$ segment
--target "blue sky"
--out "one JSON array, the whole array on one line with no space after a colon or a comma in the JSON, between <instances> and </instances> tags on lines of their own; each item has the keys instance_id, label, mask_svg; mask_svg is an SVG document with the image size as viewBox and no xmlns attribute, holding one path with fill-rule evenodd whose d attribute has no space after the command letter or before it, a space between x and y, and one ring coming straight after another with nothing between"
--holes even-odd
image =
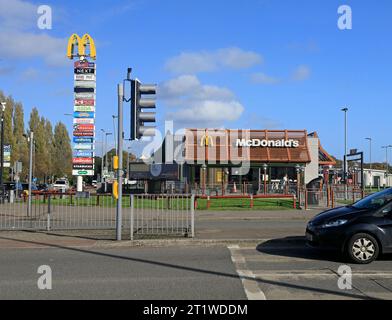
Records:
<instances>
[{"instance_id":1,"label":"blue sky","mask_svg":"<svg viewBox=\"0 0 392 320\"><path fill-rule=\"evenodd\" d=\"M176 127L214 127L268 129L305 129L318 132L323 145L330 153L340 157L343 152L343 113L339 110L344 106L349 106L349 147L368 151L367 137L373 137L373 161L386 161L381 145L392 144L392 139L388 133L392 116L391 102L392 46L390 39L392 27L392 3L388 1L352 0L284 0L246 0L241 2L218 0L177 0L85 1L82 9L79 1L38 1L0 0L0 88L24 104L26 114L35 105L43 115L54 121L64 121L71 130L72 118L62 115L73 111L73 82L72 63L65 58L67 38L74 32L79 34L90 33L97 43L97 129L113 130L111 115L117 113L116 85L125 75L127 66L133 67L134 75L144 83L159 83L158 109L159 126L166 120L174 120ZM51 5L53 12L53 30L39 30L36 25L37 18L36 7L42 4ZM350 5L353 12L353 30L338 30L338 7L344 4ZM129 132L128 113L124 129ZM6 39L13 39L7 48L4 44Z\"/></svg>"}]
</instances>

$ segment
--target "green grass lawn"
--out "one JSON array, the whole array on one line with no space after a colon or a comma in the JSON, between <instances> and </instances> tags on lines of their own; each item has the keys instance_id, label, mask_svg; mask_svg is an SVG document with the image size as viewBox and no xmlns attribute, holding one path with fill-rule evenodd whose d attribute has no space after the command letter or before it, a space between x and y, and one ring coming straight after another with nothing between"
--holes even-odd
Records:
<instances>
[{"instance_id":1,"label":"green grass lawn","mask_svg":"<svg viewBox=\"0 0 392 320\"><path fill-rule=\"evenodd\" d=\"M276 210L293 209L293 200L289 199L254 199L253 202L254 203L253 208L250 208L250 198L244 198L242 199L210 199L210 210L216 211L223 210L231 211L246 210ZM91 197L90 199L78 198L68 196L61 198L59 196L50 199L51 205L56 206L62 205L67 206L83 207L88 206L96 206L106 208L116 207L117 202L112 196L99 196L99 202L97 197ZM190 199L184 198L170 200L161 198L153 199L143 199L135 197L135 208L144 208L181 210L189 208L190 203ZM207 210L207 199L197 199L197 210ZM130 196L124 196L122 200L123 208L130 208ZM45 200L41 199L37 200L33 199L33 204L48 205L48 199Z\"/></svg>"},{"instance_id":2,"label":"green grass lawn","mask_svg":"<svg viewBox=\"0 0 392 320\"><path fill-rule=\"evenodd\" d=\"M244 198L242 199L210 199L210 206L209 210L221 211L256 210L278 210L293 209L293 200L289 199L253 199L253 208L250 208L250 198ZM207 210L207 199L198 199L198 210Z\"/></svg>"}]
</instances>

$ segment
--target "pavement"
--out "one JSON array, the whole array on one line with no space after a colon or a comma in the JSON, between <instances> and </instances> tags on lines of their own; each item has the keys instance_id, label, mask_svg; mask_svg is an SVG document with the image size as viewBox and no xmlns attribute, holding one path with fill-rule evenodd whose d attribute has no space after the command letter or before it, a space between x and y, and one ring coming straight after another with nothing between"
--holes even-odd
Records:
<instances>
[{"instance_id":1,"label":"pavement","mask_svg":"<svg viewBox=\"0 0 392 320\"><path fill-rule=\"evenodd\" d=\"M141 241L113 241L113 231L31 232L0 232L0 299L179 299L192 300L205 299L266 300L299 299L303 300L368 299L392 299L392 260L390 256L385 256L370 265L351 265L337 253L313 249L306 246L303 235L307 221L319 212L315 211L288 211L263 212L196 212L196 239L153 239ZM36 269L41 265L49 265L52 271L53 290L38 290L37 285L38 274ZM342 278L339 270L342 266L351 270L345 283L351 283L351 289L339 289Z\"/></svg>"},{"instance_id":2,"label":"pavement","mask_svg":"<svg viewBox=\"0 0 392 320\"><path fill-rule=\"evenodd\" d=\"M123 237L126 241L119 242L111 241L116 238L114 230L74 230L45 232L21 231L0 231L0 248L27 248L59 246L66 247L90 247L143 246L182 245L215 244L219 243L228 244L234 240L242 242L279 238L290 236L303 236L307 222L320 211L312 210L278 210L276 211L240 211L236 212L226 211L197 211L195 218L195 239L178 238L174 239L163 239L135 241L129 241L129 230L123 230Z\"/></svg>"}]
</instances>

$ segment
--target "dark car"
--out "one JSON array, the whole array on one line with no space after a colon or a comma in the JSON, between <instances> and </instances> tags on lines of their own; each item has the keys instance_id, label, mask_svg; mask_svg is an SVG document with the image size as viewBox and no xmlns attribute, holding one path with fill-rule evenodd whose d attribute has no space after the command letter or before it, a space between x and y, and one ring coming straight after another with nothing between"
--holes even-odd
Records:
<instances>
[{"instance_id":1,"label":"dark car","mask_svg":"<svg viewBox=\"0 0 392 320\"><path fill-rule=\"evenodd\" d=\"M351 205L337 208L326 211L318 215L309 222L307 227L306 234L308 244L314 247L330 247L338 249L349 257L351 261L361 264L366 264L372 262L382 253L392 253L392 188L379 192L371 195Z\"/></svg>"}]
</instances>

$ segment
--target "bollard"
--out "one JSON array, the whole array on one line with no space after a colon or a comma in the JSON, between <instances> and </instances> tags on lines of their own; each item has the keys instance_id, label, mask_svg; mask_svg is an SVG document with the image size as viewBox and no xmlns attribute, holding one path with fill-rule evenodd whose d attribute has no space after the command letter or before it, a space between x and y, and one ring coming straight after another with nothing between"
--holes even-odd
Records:
<instances>
[{"instance_id":1,"label":"bollard","mask_svg":"<svg viewBox=\"0 0 392 320\"><path fill-rule=\"evenodd\" d=\"M295 194L293 197L293 209L296 209L297 207L297 200Z\"/></svg>"},{"instance_id":2,"label":"bollard","mask_svg":"<svg viewBox=\"0 0 392 320\"><path fill-rule=\"evenodd\" d=\"M253 195L250 195L250 208L252 209L254 206Z\"/></svg>"},{"instance_id":3,"label":"bollard","mask_svg":"<svg viewBox=\"0 0 392 320\"><path fill-rule=\"evenodd\" d=\"M210 196L208 196L207 199L207 209L210 209Z\"/></svg>"}]
</instances>

